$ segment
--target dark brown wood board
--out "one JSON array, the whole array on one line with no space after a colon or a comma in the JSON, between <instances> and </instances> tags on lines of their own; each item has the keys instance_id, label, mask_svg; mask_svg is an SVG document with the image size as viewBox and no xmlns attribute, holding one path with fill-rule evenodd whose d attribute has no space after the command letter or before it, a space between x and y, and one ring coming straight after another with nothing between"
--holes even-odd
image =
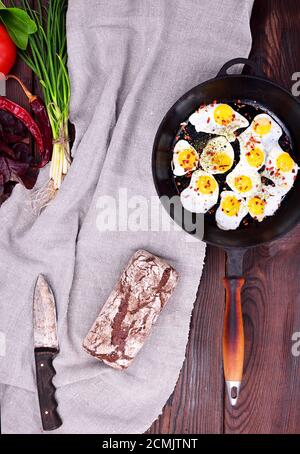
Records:
<instances>
[{"instance_id":1,"label":"dark brown wood board","mask_svg":"<svg viewBox=\"0 0 300 454\"><path fill-rule=\"evenodd\" d=\"M300 433L300 358L294 357L291 352L293 333L300 330L300 225L293 231L271 244L257 248L247 255L244 264L246 284L243 290L243 308L245 324L246 353L244 382L238 407L233 411L226 401L225 410L224 433ZM300 1L260 0L255 2L252 17L253 48L250 57L261 66L265 75L291 91L293 83L292 75L300 70Z\"/></svg>"},{"instance_id":2,"label":"dark brown wood board","mask_svg":"<svg viewBox=\"0 0 300 454\"><path fill-rule=\"evenodd\" d=\"M149 430L151 434L228 433L300 433L300 359L291 355L292 334L300 330L300 225L286 236L269 245L256 248L247 254L244 264L246 283L242 294L246 344L245 374L238 406L233 410L228 404L224 388L221 347L225 296L222 279L225 274L225 254L215 247L208 247L205 265L191 322L191 329L185 362L177 385L162 414ZM293 0L255 0L251 23L253 38L251 58L261 66L266 76L290 90L293 84L292 74L300 71L300 2ZM13 71L33 89L38 85L31 71L19 60ZM10 98L24 106L28 103L17 85L11 81L7 86L7 93Z\"/></svg>"},{"instance_id":3,"label":"dark brown wood board","mask_svg":"<svg viewBox=\"0 0 300 454\"><path fill-rule=\"evenodd\" d=\"M154 423L148 433L300 433L300 359L291 355L292 334L300 330L300 225L286 236L269 245L257 248L247 254L244 264L246 282L242 296L246 343L245 374L239 402L236 409L232 409L228 403L223 384L220 347L216 348L220 344L224 303L224 293L220 283L225 273L225 258L223 253L212 247L208 247L206 260L192 319L190 338L187 350L186 361L175 390L158 421ZM266 76L290 90L293 84L292 74L300 71L300 2L275 0L255 0L251 22L253 41L251 58L261 66Z\"/></svg>"}]
</instances>

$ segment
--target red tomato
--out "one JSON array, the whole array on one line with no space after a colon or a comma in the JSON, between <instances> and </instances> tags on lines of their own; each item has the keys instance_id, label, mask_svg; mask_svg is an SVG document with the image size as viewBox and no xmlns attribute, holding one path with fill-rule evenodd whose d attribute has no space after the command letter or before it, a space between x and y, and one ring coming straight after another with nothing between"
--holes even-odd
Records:
<instances>
[{"instance_id":1,"label":"red tomato","mask_svg":"<svg viewBox=\"0 0 300 454\"><path fill-rule=\"evenodd\" d=\"M1 23L0 28L0 71L6 75L8 74L15 62L16 58L16 46L10 37L5 27Z\"/></svg>"}]
</instances>

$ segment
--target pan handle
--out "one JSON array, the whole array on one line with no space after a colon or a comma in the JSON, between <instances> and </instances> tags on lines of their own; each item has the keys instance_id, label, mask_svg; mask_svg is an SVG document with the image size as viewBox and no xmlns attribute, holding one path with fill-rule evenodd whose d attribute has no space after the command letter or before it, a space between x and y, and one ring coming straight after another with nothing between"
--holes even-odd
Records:
<instances>
[{"instance_id":1,"label":"pan handle","mask_svg":"<svg viewBox=\"0 0 300 454\"><path fill-rule=\"evenodd\" d=\"M218 73L216 77L219 77L229 75L227 71L229 68L235 65L240 64L244 64L244 65L249 67L254 70L255 75L259 77L263 77L264 79L264 75L258 65L253 62L252 60L245 58L239 57L241 58L235 58L231 60L224 64Z\"/></svg>"},{"instance_id":2,"label":"pan handle","mask_svg":"<svg viewBox=\"0 0 300 454\"><path fill-rule=\"evenodd\" d=\"M244 334L243 319L241 301L241 290L245 281L242 275L243 258L245 251L241 249L232 250L227 250L227 275L224 279L224 284L226 291L226 305L224 321L223 344L223 359L224 373L229 399L232 406L235 406L237 402L243 374L244 354Z\"/></svg>"}]
</instances>

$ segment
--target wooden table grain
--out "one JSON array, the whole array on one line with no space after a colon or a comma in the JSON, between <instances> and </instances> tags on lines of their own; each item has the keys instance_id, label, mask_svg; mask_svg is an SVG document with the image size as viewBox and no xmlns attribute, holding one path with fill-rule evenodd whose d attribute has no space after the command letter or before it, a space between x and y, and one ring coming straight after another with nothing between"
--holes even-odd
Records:
<instances>
[{"instance_id":1,"label":"wooden table grain","mask_svg":"<svg viewBox=\"0 0 300 454\"><path fill-rule=\"evenodd\" d=\"M169 400L161 416L153 425L148 433L195 433L226 433L230 434L251 433L300 433L300 357L294 357L291 353L293 332L300 332L300 225L291 232L279 240L248 252L244 262L246 281L242 294L246 344L244 378L239 403L233 410L228 403L223 380L221 354L221 338L225 298L221 282L225 272L225 253L208 246L205 266L194 309L185 363L173 395ZM266 76L290 90L293 84L292 75L300 70L300 2L292 0L255 0L251 22L253 41L251 58L261 66Z\"/></svg>"},{"instance_id":2,"label":"wooden table grain","mask_svg":"<svg viewBox=\"0 0 300 454\"><path fill-rule=\"evenodd\" d=\"M245 372L241 394L237 407L233 410L228 403L224 388L221 347L225 298L222 280L225 273L225 255L221 250L208 246L205 265L195 304L185 362L176 387L159 418L148 432L152 434L291 433L300 433L300 359L291 355L293 332L300 332L300 225L276 242L256 248L247 254L244 264L246 283L242 293L246 343ZM293 0L255 0L251 23L253 42L251 58L261 66L266 76L290 90L293 83L292 74L300 71L300 41L299 37L300 11L300 2ZM34 91L37 86L34 76L22 62L18 61L15 70ZM27 106L26 100L16 84L10 83L8 87L8 96L22 105Z\"/></svg>"}]
</instances>

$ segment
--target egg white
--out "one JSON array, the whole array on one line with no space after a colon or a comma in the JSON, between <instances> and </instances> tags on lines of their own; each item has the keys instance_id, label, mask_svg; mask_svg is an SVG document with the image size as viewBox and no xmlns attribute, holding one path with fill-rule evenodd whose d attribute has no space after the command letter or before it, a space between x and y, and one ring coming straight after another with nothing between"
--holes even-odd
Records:
<instances>
[{"instance_id":1,"label":"egg white","mask_svg":"<svg viewBox=\"0 0 300 454\"><path fill-rule=\"evenodd\" d=\"M252 195L252 196L247 198L247 205L248 211L251 217L252 217L260 222L267 217L273 215L278 209L280 205L282 200L282 195L270 192L266 186L263 186L261 191ZM248 202L255 197L260 198L264 203L264 210L262 214L256 215L252 212Z\"/></svg>"},{"instance_id":2,"label":"egg white","mask_svg":"<svg viewBox=\"0 0 300 454\"><path fill-rule=\"evenodd\" d=\"M248 120L239 113L232 109L235 116L233 120L227 125L221 125L216 122L214 118L214 110L222 104L217 103L213 104L202 106L195 112L189 117L189 121L195 128L197 132L203 132L215 134L224 136L231 142L235 141L236 139L234 132L241 128L245 128L249 126Z\"/></svg>"},{"instance_id":3,"label":"egg white","mask_svg":"<svg viewBox=\"0 0 300 454\"><path fill-rule=\"evenodd\" d=\"M246 148L250 145L248 144L262 146L265 152L268 153L269 150L277 144L279 139L282 135L282 129L277 123L270 115L266 114L260 114L255 116L249 127L239 135L238 139L240 143L241 149ZM271 129L267 134L263 135L258 134L255 130L254 125L261 119L265 119L269 121L271 125Z\"/></svg>"},{"instance_id":4,"label":"egg white","mask_svg":"<svg viewBox=\"0 0 300 454\"><path fill-rule=\"evenodd\" d=\"M273 193L277 193L283 195L287 193L293 186L298 173L299 168L297 164L293 161L293 166L291 170L286 172L281 171L277 166L277 158L285 151L278 145L269 152L267 159L265 168L262 174L264 176L271 180L275 184L275 188L273 188Z\"/></svg>"},{"instance_id":5,"label":"egg white","mask_svg":"<svg viewBox=\"0 0 300 454\"><path fill-rule=\"evenodd\" d=\"M181 202L184 208L189 211L196 213L205 213L212 207L217 203L219 194L219 186L217 182L213 176L201 170L198 170L193 173L190 184L186 189L181 192L180 196ZM200 193L197 189L197 181L200 176L208 176L214 180L216 184L216 188L212 194L204 194Z\"/></svg>"},{"instance_id":6,"label":"egg white","mask_svg":"<svg viewBox=\"0 0 300 454\"><path fill-rule=\"evenodd\" d=\"M256 143L252 141L244 141L239 139L240 145L240 162L252 169L259 170L264 166L266 159L266 152L262 144L263 143ZM248 158L249 154L254 153L256 148L258 148L262 154L262 158L261 162L257 165L252 165L250 159Z\"/></svg>"},{"instance_id":7,"label":"egg white","mask_svg":"<svg viewBox=\"0 0 300 454\"><path fill-rule=\"evenodd\" d=\"M232 146L225 137L222 136L211 139L207 144L200 155L200 163L202 168L207 172L211 174L216 174L225 173L232 167L234 160L234 151ZM214 157L219 153L223 153L227 155L230 161L230 165L229 169L222 171L216 168L216 166L213 161Z\"/></svg>"},{"instance_id":8,"label":"egg white","mask_svg":"<svg viewBox=\"0 0 300 454\"><path fill-rule=\"evenodd\" d=\"M182 176L189 172L194 170L197 168L199 160L199 154L191 144L185 140L179 140L176 144L173 151L173 174L176 176ZM189 150L196 155L196 160L195 165L188 169L184 168L179 161L179 157L181 152L185 150Z\"/></svg>"},{"instance_id":9,"label":"egg white","mask_svg":"<svg viewBox=\"0 0 300 454\"><path fill-rule=\"evenodd\" d=\"M244 198L232 191L223 191L220 196L221 200L220 199L220 204L216 212L215 218L218 227L223 230L234 230L238 228L242 220L248 213L246 202ZM240 203L239 211L237 215L231 216L227 215L222 209L222 202L224 198L228 197L228 196L236 198Z\"/></svg>"},{"instance_id":10,"label":"egg white","mask_svg":"<svg viewBox=\"0 0 300 454\"><path fill-rule=\"evenodd\" d=\"M246 197L251 195L259 190L261 186L261 178L259 173L255 170L245 165L241 162L239 162L232 172L229 173L226 178L226 182L230 189L243 197ZM239 191L235 184L235 178L241 176L246 176L250 178L252 186L248 191L243 192Z\"/></svg>"}]
</instances>

